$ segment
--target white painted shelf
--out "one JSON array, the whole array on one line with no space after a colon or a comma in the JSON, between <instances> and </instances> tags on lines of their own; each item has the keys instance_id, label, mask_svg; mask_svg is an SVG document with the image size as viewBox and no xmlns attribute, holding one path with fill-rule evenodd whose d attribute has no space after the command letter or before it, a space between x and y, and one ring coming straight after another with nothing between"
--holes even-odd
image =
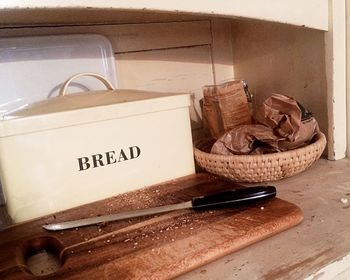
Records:
<instances>
[{"instance_id":1,"label":"white painted shelf","mask_svg":"<svg viewBox=\"0 0 350 280\"><path fill-rule=\"evenodd\" d=\"M305 279L310 280L314 279L321 280L343 280L350 279L350 191L350 160L332 161L320 160L306 171L296 176L279 181L269 183L276 186L278 197L298 205L304 213L304 220L297 226L218 260L178 278L178 280L228 280L232 279L249 280L253 279L296 280Z\"/></svg>"},{"instance_id":2,"label":"white painted shelf","mask_svg":"<svg viewBox=\"0 0 350 280\"><path fill-rule=\"evenodd\" d=\"M173 1L151 0L78 0L74 1L68 0L54 0L50 1L40 0L28 0L24 1L16 0L4 0L0 2L0 24L3 22L7 23L11 22L14 16L31 12L31 9L44 9L54 11L60 9L82 9L80 10L104 9L146 11L154 11L174 13L183 13L230 17L239 17L257 19L278 22L308 27L323 30L328 30L328 0L322 0L239 0L207 0ZM47 20L42 17L42 21Z\"/></svg>"}]
</instances>

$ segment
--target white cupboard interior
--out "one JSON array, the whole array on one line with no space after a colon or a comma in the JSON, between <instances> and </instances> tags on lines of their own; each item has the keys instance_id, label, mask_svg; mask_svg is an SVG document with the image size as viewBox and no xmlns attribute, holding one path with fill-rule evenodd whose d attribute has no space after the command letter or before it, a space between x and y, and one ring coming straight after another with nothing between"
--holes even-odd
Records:
<instances>
[{"instance_id":1,"label":"white cupboard interior","mask_svg":"<svg viewBox=\"0 0 350 280\"><path fill-rule=\"evenodd\" d=\"M158 1L139 1L134 3L136 10L108 8L110 1L102 1L99 8L89 7L77 8L82 1L52 1L51 7L33 6L42 1L31 1L28 7L10 8L12 1L4 1L0 6L0 38L24 36L34 36L68 34L101 34L109 39L114 49L119 87L169 92L190 92L192 96L191 116L193 137L200 137L202 129L200 103L203 86L235 78L246 80L254 97L254 106L258 106L264 99L273 93L282 93L293 97L314 113L321 129L328 137L328 150L323 155L329 159L339 159L345 156L346 141L345 86L343 71L345 63L342 34L345 30L343 11L345 1L308 0L284 1L279 11L275 7L263 9L250 8L252 2L258 5L263 1L240 1L243 11L236 16L218 15L225 5L224 1L218 1L202 15L199 10L189 13L182 12L191 1L177 3L178 11L169 12L170 7L161 11L141 10L142 5L149 6ZM254 250L249 249L238 252L234 261L228 256L223 261L212 264L207 276L215 276L217 272L231 273L224 264L231 262L237 266L253 254L257 264L249 267L257 275L264 276L259 264L267 264L275 274L301 276L314 272L328 264L347 255L350 249L348 219L344 210L346 206L339 205L340 197L343 193L349 194L348 161L331 162L322 160L311 171L289 179L280 184L280 197L301 206L305 214L304 222L299 229L257 245ZM286 254L284 246L287 240L301 240L294 248L293 241L288 247L293 254ZM277 253L266 261L266 251L277 247ZM201 277L201 271L197 270L182 279L189 279L193 276ZM337 264L348 269L341 259ZM265 4L272 4L277 1L264 0ZM70 7L59 7L59 2L64 6L69 2ZM118 1L121 7L128 1ZM167 6L175 0L161 4ZM330 233L329 227L338 229ZM303 13L298 9L303 4Z\"/></svg>"}]
</instances>

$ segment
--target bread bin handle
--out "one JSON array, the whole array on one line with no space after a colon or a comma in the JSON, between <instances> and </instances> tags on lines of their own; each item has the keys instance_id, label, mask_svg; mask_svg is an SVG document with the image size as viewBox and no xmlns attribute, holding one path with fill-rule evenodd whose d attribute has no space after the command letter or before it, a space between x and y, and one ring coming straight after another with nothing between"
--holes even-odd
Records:
<instances>
[{"instance_id":1,"label":"bread bin handle","mask_svg":"<svg viewBox=\"0 0 350 280\"><path fill-rule=\"evenodd\" d=\"M64 83L60 89L59 94L59 96L63 96L66 95L67 89L69 85L74 79L84 76L88 76L93 77L99 80L105 85L108 90L113 90L115 89L113 85L101 75L95 73L83 72L85 73L81 73L74 75L64 82Z\"/></svg>"}]
</instances>

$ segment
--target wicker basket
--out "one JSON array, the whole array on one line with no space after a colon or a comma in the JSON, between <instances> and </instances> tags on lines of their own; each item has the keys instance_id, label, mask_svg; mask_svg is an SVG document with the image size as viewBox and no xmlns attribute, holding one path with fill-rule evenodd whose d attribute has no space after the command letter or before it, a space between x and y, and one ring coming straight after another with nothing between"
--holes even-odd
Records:
<instances>
[{"instance_id":1,"label":"wicker basket","mask_svg":"<svg viewBox=\"0 0 350 280\"><path fill-rule=\"evenodd\" d=\"M284 152L259 155L233 155L227 156L223 155L211 154L209 152L214 141L211 139L204 139L195 143L194 151L195 159L199 166L209 172L229 179L234 181L243 182L262 182L273 181L292 176L303 171L312 165L315 161L319 159L326 145L326 139L324 134L320 132L315 137L315 141L307 146L300 148Z\"/></svg>"}]
</instances>

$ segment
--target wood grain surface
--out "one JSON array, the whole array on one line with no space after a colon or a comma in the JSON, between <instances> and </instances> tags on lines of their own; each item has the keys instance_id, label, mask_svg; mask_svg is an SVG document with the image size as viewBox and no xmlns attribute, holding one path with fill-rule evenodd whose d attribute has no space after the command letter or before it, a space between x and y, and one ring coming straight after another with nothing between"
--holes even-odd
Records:
<instances>
[{"instance_id":1,"label":"wood grain surface","mask_svg":"<svg viewBox=\"0 0 350 280\"><path fill-rule=\"evenodd\" d=\"M291 227L299 223L303 217L301 210L295 205L277 198L253 206L205 211L182 210L161 215L140 218L57 232L46 232L41 226L46 223L57 222L123 211L176 203L189 200L191 197L232 188L234 184L207 174L197 174L162 184L145 188L41 218L9 227L0 232L0 279L34 279L38 278L29 271L30 262L39 263L39 274L45 274L56 270L58 271L39 278L61 279L170 279ZM60 263L51 262L49 267L43 265L40 271L40 262L53 255L57 255ZM45 253L45 258L39 256Z\"/></svg>"}]
</instances>

